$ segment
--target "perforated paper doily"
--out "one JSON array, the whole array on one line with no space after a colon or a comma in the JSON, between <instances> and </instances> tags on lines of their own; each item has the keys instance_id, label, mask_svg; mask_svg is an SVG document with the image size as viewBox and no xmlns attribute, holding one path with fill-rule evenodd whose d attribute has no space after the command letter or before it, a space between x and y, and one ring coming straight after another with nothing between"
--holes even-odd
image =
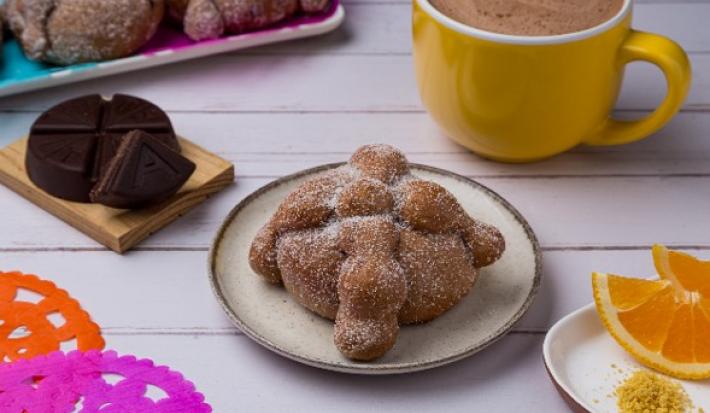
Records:
<instances>
[{"instance_id":1,"label":"perforated paper doily","mask_svg":"<svg viewBox=\"0 0 710 413\"><path fill-rule=\"evenodd\" d=\"M28 275L17 272L0 273L0 363L37 356L60 350L61 343L76 340L75 348L83 351L104 348L105 343L101 336L99 327L81 307L79 303L65 291L56 287L52 282L41 279L34 275Z\"/></svg>"},{"instance_id":2,"label":"perforated paper doily","mask_svg":"<svg viewBox=\"0 0 710 413\"><path fill-rule=\"evenodd\" d=\"M213 410L204 401L204 396L196 390L192 383L184 379L182 375L164 366L155 366L151 360L139 360L132 356L119 357L115 351L102 352L94 350L87 352L74 351L69 353L55 352L47 355L0 365L0 410L4 413L53 413L58 412L103 413L208 413Z\"/></svg>"}]
</instances>

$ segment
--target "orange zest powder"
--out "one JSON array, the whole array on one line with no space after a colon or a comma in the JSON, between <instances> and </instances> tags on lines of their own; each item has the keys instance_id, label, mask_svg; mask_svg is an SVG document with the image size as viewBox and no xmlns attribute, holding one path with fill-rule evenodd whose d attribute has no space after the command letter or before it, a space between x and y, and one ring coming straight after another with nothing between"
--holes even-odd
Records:
<instances>
[{"instance_id":1,"label":"orange zest powder","mask_svg":"<svg viewBox=\"0 0 710 413\"><path fill-rule=\"evenodd\" d=\"M615 391L619 413L643 413L650 412L683 413L689 412L692 407L688 395L679 383L645 370L638 370L623 382Z\"/></svg>"}]
</instances>

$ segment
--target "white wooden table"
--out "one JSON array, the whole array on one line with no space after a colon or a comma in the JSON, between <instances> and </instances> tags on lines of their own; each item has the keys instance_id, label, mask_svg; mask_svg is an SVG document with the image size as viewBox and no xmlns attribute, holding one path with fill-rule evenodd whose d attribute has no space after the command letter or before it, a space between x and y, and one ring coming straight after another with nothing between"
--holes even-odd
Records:
<instances>
[{"instance_id":1,"label":"white wooden table","mask_svg":"<svg viewBox=\"0 0 710 413\"><path fill-rule=\"evenodd\" d=\"M580 148L546 162L528 165L501 165L477 158L441 135L420 105L412 72L409 0L346 0L346 23L339 31L317 39L278 45L67 86L0 100L0 146L23 135L40 111L65 98L84 93L130 93L146 97L167 109L180 133L235 162L238 183L151 238L126 256L118 256L6 189L0 186L0 270L17 269L46 276L75 295L102 326L110 348L149 357L183 372L204 393L216 412L267 411L388 411L545 412L566 410L546 376L540 351L545 332L561 316L591 301L589 273L594 270L651 276L650 244L657 241L710 257L710 1L644 0L636 5L635 27L672 36L690 53L694 71L693 87L683 111L661 132L643 142L622 147ZM300 365L264 350L233 328L212 297L206 271L207 249L220 221L235 204L253 190L282 175L322 163L343 160L361 143L384 142L399 146L415 162L426 163L471 176L508 198L529 219L545 250L543 287L531 310L510 335L482 353L448 367L406 376L360 377L327 372ZM661 74L646 64L633 64L618 105L620 116L644 116L665 93Z\"/></svg>"}]
</instances>

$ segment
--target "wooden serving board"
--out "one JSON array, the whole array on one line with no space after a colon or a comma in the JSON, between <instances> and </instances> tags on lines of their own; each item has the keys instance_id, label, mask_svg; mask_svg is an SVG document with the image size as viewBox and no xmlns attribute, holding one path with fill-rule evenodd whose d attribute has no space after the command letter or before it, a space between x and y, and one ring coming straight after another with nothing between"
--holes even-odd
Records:
<instances>
[{"instance_id":1,"label":"wooden serving board","mask_svg":"<svg viewBox=\"0 0 710 413\"><path fill-rule=\"evenodd\" d=\"M127 251L152 234L161 229L209 197L232 183L234 179L234 167L231 163L206 150L184 138L180 138L182 154L196 164L196 170L180 191L168 200L154 206L136 210L113 209L99 204L76 203L51 196L32 183L25 170L25 156L27 145L27 138L23 138L0 150L0 182L45 210L61 219L100 243L118 253Z\"/></svg>"}]
</instances>

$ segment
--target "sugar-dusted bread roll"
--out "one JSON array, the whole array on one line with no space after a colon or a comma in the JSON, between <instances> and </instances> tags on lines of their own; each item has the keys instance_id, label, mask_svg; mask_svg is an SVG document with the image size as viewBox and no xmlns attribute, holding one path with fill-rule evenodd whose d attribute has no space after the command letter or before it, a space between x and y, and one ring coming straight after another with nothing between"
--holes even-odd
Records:
<instances>
[{"instance_id":1,"label":"sugar-dusted bread roll","mask_svg":"<svg viewBox=\"0 0 710 413\"><path fill-rule=\"evenodd\" d=\"M307 181L286 197L275 213L253 240L249 258L252 269L271 283L282 283L298 302L319 315L335 321L334 343L344 356L357 360L370 360L382 356L395 344L400 325L425 322L436 318L458 303L472 289L480 268L492 264L504 253L505 241L498 230L469 216L451 193L436 183L420 179L411 173L406 159L400 151L386 145L369 145L356 150L348 164Z\"/></svg>"},{"instance_id":2,"label":"sugar-dusted bread roll","mask_svg":"<svg viewBox=\"0 0 710 413\"><path fill-rule=\"evenodd\" d=\"M220 37L228 32L234 34L259 29L277 23L292 16L300 11L307 13L317 13L325 10L328 6L330 0L167 0L170 15L183 23L185 33L194 40L200 40Z\"/></svg>"},{"instance_id":3,"label":"sugar-dusted bread roll","mask_svg":"<svg viewBox=\"0 0 710 413\"><path fill-rule=\"evenodd\" d=\"M164 0L115 0L107 1L85 0L6 0L6 17L10 28L21 44L27 56L32 59L60 65L67 65L84 62L108 60L131 55L148 42L155 33L164 13Z\"/></svg>"}]
</instances>

